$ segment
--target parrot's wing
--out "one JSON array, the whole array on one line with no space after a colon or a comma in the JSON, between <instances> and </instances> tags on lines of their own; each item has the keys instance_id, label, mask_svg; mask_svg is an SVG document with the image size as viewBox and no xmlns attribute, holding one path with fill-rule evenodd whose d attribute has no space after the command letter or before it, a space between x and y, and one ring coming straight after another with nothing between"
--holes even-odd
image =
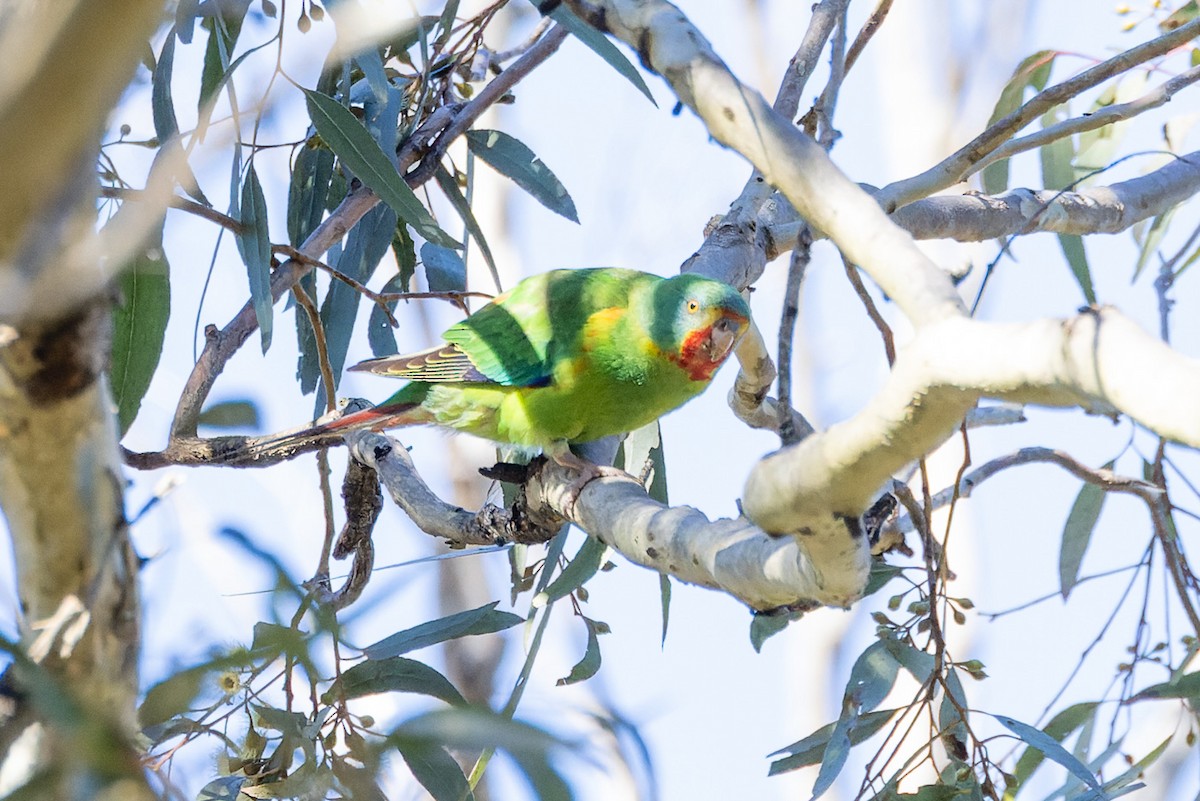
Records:
<instances>
[{"instance_id":1,"label":"parrot's wing","mask_svg":"<svg viewBox=\"0 0 1200 801\"><path fill-rule=\"evenodd\" d=\"M490 378L478 370L466 354L457 345L446 344L415 353L378 358L364 361L352 366L349 370L433 383L458 382L483 383L494 383Z\"/></svg>"},{"instance_id":2,"label":"parrot's wing","mask_svg":"<svg viewBox=\"0 0 1200 801\"><path fill-rule=\"evenodd\" d=\"M349 369L431 383L490 383L515 387L542 386L549 382L552 370L546 357L549 345L549 326L540 325L545 311L522 314L525 324L518 320L512 309L492 302L443 333L446 344L413 354L387 357L365 361ZM525 328L546 329L546 336L531 335ZM528 311L519 305L515 310L519 313Z\"/></svg>"},{"instance_id":3,"label":"parrot's wing","mask_svg":"<svg viewBox=\"0 0 1200 801\"><path fill-rule=\"evenodd\" d=\"M551 331L545 302L526 298L501 296L497 301L484 306L469 317L446 331L442 338L462 352L476 370L488 379L503 386L528 387L544 385L550 381L553 369L549 356Z\"/></svg>"}]
</instances>

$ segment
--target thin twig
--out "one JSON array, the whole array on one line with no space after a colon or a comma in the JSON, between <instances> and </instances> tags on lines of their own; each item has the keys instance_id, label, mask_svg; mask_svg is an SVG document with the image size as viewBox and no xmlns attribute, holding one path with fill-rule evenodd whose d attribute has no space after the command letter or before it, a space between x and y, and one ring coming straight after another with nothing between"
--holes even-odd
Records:
<instances>
[{"instance_id":1,"label":"thin twig","mask_svg":"<svg viewBox=\"0 0 1200 801\"><path fill-rule=\"evenodd\" d=\"M876 8L861 29L847 52L845 62L845 71L849 72L865 48L884 22L893 4L893 0L880 0Z\"/></svg>"},{"instance_id":2,"label":"thin twig","mask_svg":"<svg viewBox=\"0 0 1200 801\"><path fill-rule=\"evenodd\" d=\"M319 259L312 258L298 249L288 245L272 245L272 251L295 261L320 269L353 289L376 304L386 316L392 328L398 327L398 322L388 306L388 300L356 280Z\"/></svg>"},{"instance_id":3,"label":"thin twig","mask_svg":"<svg viewBox=\"0 0 1200 801\"><path fill-rule=\"evenodd\" d=\"M791 362L792 348L799 311L799 295L805 273L810 261L812 238L810 229L806 226L801 229L790 261L778 339L779 391L778 419L779 433L782 445L786 446L800 440L791 409Z\"/></svg>"},{"instance_id":4,"label":"thin twig","mask_svg":"<svg viewBox=\"0 0 1200 801\"><path fill-rule=\"evenodd\" d=\"M169 207L182 210L216 224L236 234L244 233L244 226L237 220L210 207L189 199L172 195L167 202ZM100 195L106 198L137 202L143 200L147 195L146 190L142 190L108 186L100 186Z\"/></svg>"},{"instance_id":5,"label":"thin twig","mask_svg":"<svg viewBox=\"0 0 1200 801\"><path fill-rule=\"evenodd\" d=\"M889 366L894 365L896 356L894 337L892 330L882 315L858 273L858 268L843 257L843 264L845 273L858 298L860 299L869 318L876 327L881 336Z\"/></svg>"},{"instance_id":6,"label":"thin twig","mask_svg":"<svg viewBox=\"0 0 1200 801\"><path fill-rule=\"evenodd\" d=\"M293 294L299 304L305 311L313 331L319 365L326 396L326 411L332 411L336 406L336 385L330 360L323 324L314 302L302 285L296 284L292 289Z\"/></svg>"},{"instance_id":7,"label":"thin twig","mask_svg":"<svg viewBox=\"0 0 1200 801\"><path fill-rule=\"evenodd\" d=\"M935 509L945 507L954 497L968 498L977 487L1001 471L1018 466L1036 463L1048 463L1057 465L1078 478L1101 487L1104 491L1133 494L1149 504L1158 500L1163 493L1161 489L1143 480L1121 475L1109 469L1093 468L1083 464L1064 451L1041 447L1027 447L989 461L961 478L956 487L949 487L932 496L932 502ZM901 516L885 525L885 532L897 531L904 532L914 530L912 519Z\"/></svg>"}]
</instances>

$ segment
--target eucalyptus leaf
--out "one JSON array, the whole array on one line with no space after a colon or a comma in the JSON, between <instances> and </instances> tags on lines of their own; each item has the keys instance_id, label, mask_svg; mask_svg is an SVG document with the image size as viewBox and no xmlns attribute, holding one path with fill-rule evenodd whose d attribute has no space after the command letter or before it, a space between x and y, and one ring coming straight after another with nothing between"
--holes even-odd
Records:
<instances>
[{"instance_id":1,"label":"eucalyptus leaf","mask_svg":"<svg viewBox=\"0 0 1200 801\"><path fill-rule=\"evenodd\" d=\"M1061 541L1059 564L1061 594L1065 600L1077 582L1081 564L1104 504L1107 493L1100 487L1089 482L1085 482L1075 500L1065 525ZM1102 468L1107 470L1112 468L1114 462L1110 461Z\"/></svg>"},{"instance_id":2,"label":"eucalyptus leaf","mask_svg":"<svg viewBox=\"0 0 1200 801\"><path fill-rule=\"evenodd\" d=\"M323 218L330 188L335 155L328 149L317 144L314 137L300 149L293 167L289 186L287 224L289 240L293 247L299 248L317 227Z\"/></svg>"},{"instance_id":3,"label":"eucalyptus leaf","mask_svg":"<svg viewBox=\"0 0 1200 801\"><path fill-rule=\"evenodd\" d=\"M1070 137L1063 137L1042 147L1039 151L1044 185L1049 190L1067 190L1073 186L1075 179L1075 171L1073 164L1075 157L1074 146ZM1074 277L1079 285L1088 304L1096 304L1096 297L1082 236L1068 234L1058 234L1059 243ZM1042 116L1042 128L1050 127L1063 119L1066 115L1065 106L1057 106Z\"/></svg>"},{"instance_id":4,"label":"eucalyptus leaf","mask_svg":"<svg viewBox=\"0 0 1200 801\"><path fill-rule=\"evenodd\" d=\"M387 252L390 245L397 221L396 213L388 206L380 204L364 215L347 238L345 247L336 262L336 269L343 275L362 284L368 281ZM358 311L362 298L358 290L340 280L334 280L321 306L320 318L324 328L327 350L336 390L345 365ZM326 405L326 389L322 383L318 388L314 410L314 417L324 413Z\"/></svg>"},{"instance_id":5,"label":"eucalyptus leaf","mask_svg":"<svg viewBox=\"0 0 1200 801\"><path fill-rule=\"evenodd\" d=\"M566 677L560 679L555 683L558 687L582 682L594 676L598 671L601 665L601 655L599 647L597 626L595 622L585 617L584 620L587 636L585 652L580 661L574 666Z\"/></svg>"},{"instance_id":6,"label":"eucalyptus leaf","mask_svg":"<svg viewBox=\"0 0 1200 801\"><path fill-rule=\"evenodd\" d=\"M496 610L497 601L475 609L462 612L424 623L392 635L364 649L364 655L373 660L385 659L460 637L498 632L524 622L523 618L513 614Z\"/></svg>"},{"instance_id":7,"label":"eucalyptus leaf","mask_svg":"<svg viewBox=\"0 0 1200 801\"><path fill-rule=\"evenodd\" d=\"M478 129L466 132L468 146L474 154L514 182L547 208L573 222L579 222L574 203L566 189L548 167L523 143L502 131Z\"/></svg>"},{"instance_id":8,"label":"eucalyptus leaf","mask_svg":"<svg viewBox=\"0 0 1200 801\"><path fill-rule=\"evenodd\" d=\"M303 90L306 97L310 117L319 134L350 170L369 187L403 219L411 225L428 240L449 248L457 247L457 241L439 227L433 218L397 171L391 159L351 112L331 97L313 90Z\"/></svg>"},{"instance_id":9,"label":"eucalyptus leaf","mask_svg":"<svg viewBox=\"0 0 1200 801\"><path fill-rule=\"evenodd\" d=\"M434 801L473 801L474 796L459 764L442 746L429 741L406 738L395 738L395 744L405 763L419 783L427 790Z\"/></svg>"},{"instance_id":10,"label":"eucalyptus leaf","mask_svg":"<svg viewBox=\"0 0 1200 801\"><path fill-rule=\"evenodd\" d=\"M1024 742L1042 752L1045 757L1059 764L1086 784L1097 793L1096 798L1101 799L1106 798L1102 791L1100 783L1092 772L1053 738L1041 730L1007 716L993 715L992 717L1015 734Z\"/></svg>"},{"instance_id":11,"label":"eucalyptus leaf","mask_svg":"<svg viewBox=\"0 0 1200 801\"><path fill-rule=\"evenodd\" d=\"M435 179L442 190L463 221L467 231L479 247L480 253L488 267L494 283L498 292L501 285L499 273L493 254L480 226L466 198L460 190L453 176L444 167L439 166L435 174Z\"/></svg>"},{"instance_id":12,"label":"eucalyptus leaf","mask_svg":"<svg viewBox=\"0 0 1200 801\"><path fill-rule=\"evenodd\" d=\"M427 283L431 292L460 292L466 290L466 266L459 254L452 250L427 241L420 248L421 260L425 268Z\"/></svg>"},{"instance_id":13,"label":"eucalyptus leaf","mask_svg":"<svg viewBox=\"0 0 1200 801\"><path fill-rule=\"evenodd\" d=\"M327 704L338 698L352 699L387 692L417 693L437 698L455 706L462 706L467 703L460 693L444 675L433 668L414 660L401 657L392 657L385 659L371 659L357 664L344 671L328 691Z\"/></svg>"},{"instance_id":14,"label":"eucalyptus leaf","mask_svg":"<svg viewBox=\"0 0 1200 801\"><path fill-rule=\"evenodd\" d=\"M607 549L607 545L592 537L588 536L574 557L561 572L534 600L534 607L547 605L573 592L581 586L597 572Z\"/></svg>"},{"instance_id":15,"label":"eucalyptus leaf","mask_svg":"<svg viewBox=\"0 0 1200 801\"><path fill-rule=\"evenodd\" d=\"M605 35L586 23L577 16L565 5L559 4L548 16L559 23L627 80L653 104L657 107L657 103L645 81L637 69Z\"/></svg>"},{"instance_id":16,"label":"eucalyptus leaf","mask_svg":"<svg viewBox=\"0 0 1200 801\"><path fill-rule=\"evenodd\" d=\"M198 421L199 425L222 429L235 428L258 428L261 422L257 405L248 400L235 400L217 403L207 407L200 413Z\"/></svg>"},{"instance_id":17,"label":"eucalyptus leaf","mask_svg":"<svg viewBox=\"0 0 1200 801\"><path fill-rule=\"evenodd\" d=\"M1057 52L1050 50L1043 50L1030 55L1018 65L1010 79L1003 88L988 122L990 127L1016 110L1022 105L1026 88L1031 88L1036 91L1040 91L1046 87ZM1008 187L1009 159L1004 159L990 165L983 170L981 178L984 190L987 194L1000 194Z\"/></svg>"},{"instance_id":18,"label":"eucalyptus leaf","mask_svg":"<svg viewBox=\"0 0 1200 801\"><path fill-rule=\"evenodd\" d=\"M152 79L151 92L151 108L156 137L160 144L164 144L178 133L178 125L173 102L171 85L173 69L176 37L174 26L168 32L157 60Z\"/></svg>"},{"instance_id":19,"label":"eucalyptus leaf","mask_svg":"<svg viewBox=\"0 0 1200 801\"><path fill-rule=\"evenodd\" d=\"M236 235L237 246L247 269L251 298L260 332L261 346L264 354L271 344L273 321L273 299L270 286L271 274L271 245L269 236L266 201L255 169L252 163L248 168L242 187L240 210L240 221L244 229Z\"/></svg>"},{"instance_id":20,"label":"eucalyptus leaf","mask_svg":"<svg viewBox=\"0 0 1200 801\"><path fill-rule=\"evenodd\" d=\"M672 591L671 577L665 573L659 573L660 593L660 601L662 620L662 632L661 645L665 647L665 641L668 629L669 615Z\"/></svg>"},{"instance_id":21,"label":"eucalyptus leaf","mask_svg":"<svg viewBox=\"0 0 1200 801\"><path fill-rule=\"evenodd\" d=\"M122 271L118 284L120 291L119 299L113 310L113 339L109 373L111 389L117 408L119 429L122 436L126 433L137 415L160 359L170 311L170 282L169 269L162 247L162 230L160 225L155 235Z\"/></svg>"}]
</instances>

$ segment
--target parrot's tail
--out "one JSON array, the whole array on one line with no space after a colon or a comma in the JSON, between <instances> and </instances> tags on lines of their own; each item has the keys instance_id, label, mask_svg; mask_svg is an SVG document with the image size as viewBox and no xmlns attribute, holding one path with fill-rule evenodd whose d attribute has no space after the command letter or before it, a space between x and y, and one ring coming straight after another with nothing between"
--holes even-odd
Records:
<instances>
[{"instance_id":1,"label":"parrot's tail","mask_svg":"<svg viewBox=\"0 0 1200 801\"><path fill-rule=\"evenodd\" d=\"M262 438L253 438L223 455L225 463L251 466L258 462L273 463L322 448L341 444L344 436L355 431L376 431L431 422L428 414L417 401L386 402L378 406L353 412L327 422Z\"/></svg>"}]
</instances>

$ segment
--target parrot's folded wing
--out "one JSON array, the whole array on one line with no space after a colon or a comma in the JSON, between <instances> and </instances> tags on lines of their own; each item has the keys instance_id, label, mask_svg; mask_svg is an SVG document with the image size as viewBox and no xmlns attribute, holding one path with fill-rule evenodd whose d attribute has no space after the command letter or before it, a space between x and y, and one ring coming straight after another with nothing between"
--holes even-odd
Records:
<instances>
[{"instance_id":1,"label":"parrot's folded wing","mask_svg":"<svg viewBox=\"0 0 1200 801\"><path fill-rule=\"evenodd\" d=\"M420 352L379 358L364 361L349 368L350 370L431 383L496 383L476 368L467 355L457 345L446 344Z\"/></svg>"}]
</instances>

